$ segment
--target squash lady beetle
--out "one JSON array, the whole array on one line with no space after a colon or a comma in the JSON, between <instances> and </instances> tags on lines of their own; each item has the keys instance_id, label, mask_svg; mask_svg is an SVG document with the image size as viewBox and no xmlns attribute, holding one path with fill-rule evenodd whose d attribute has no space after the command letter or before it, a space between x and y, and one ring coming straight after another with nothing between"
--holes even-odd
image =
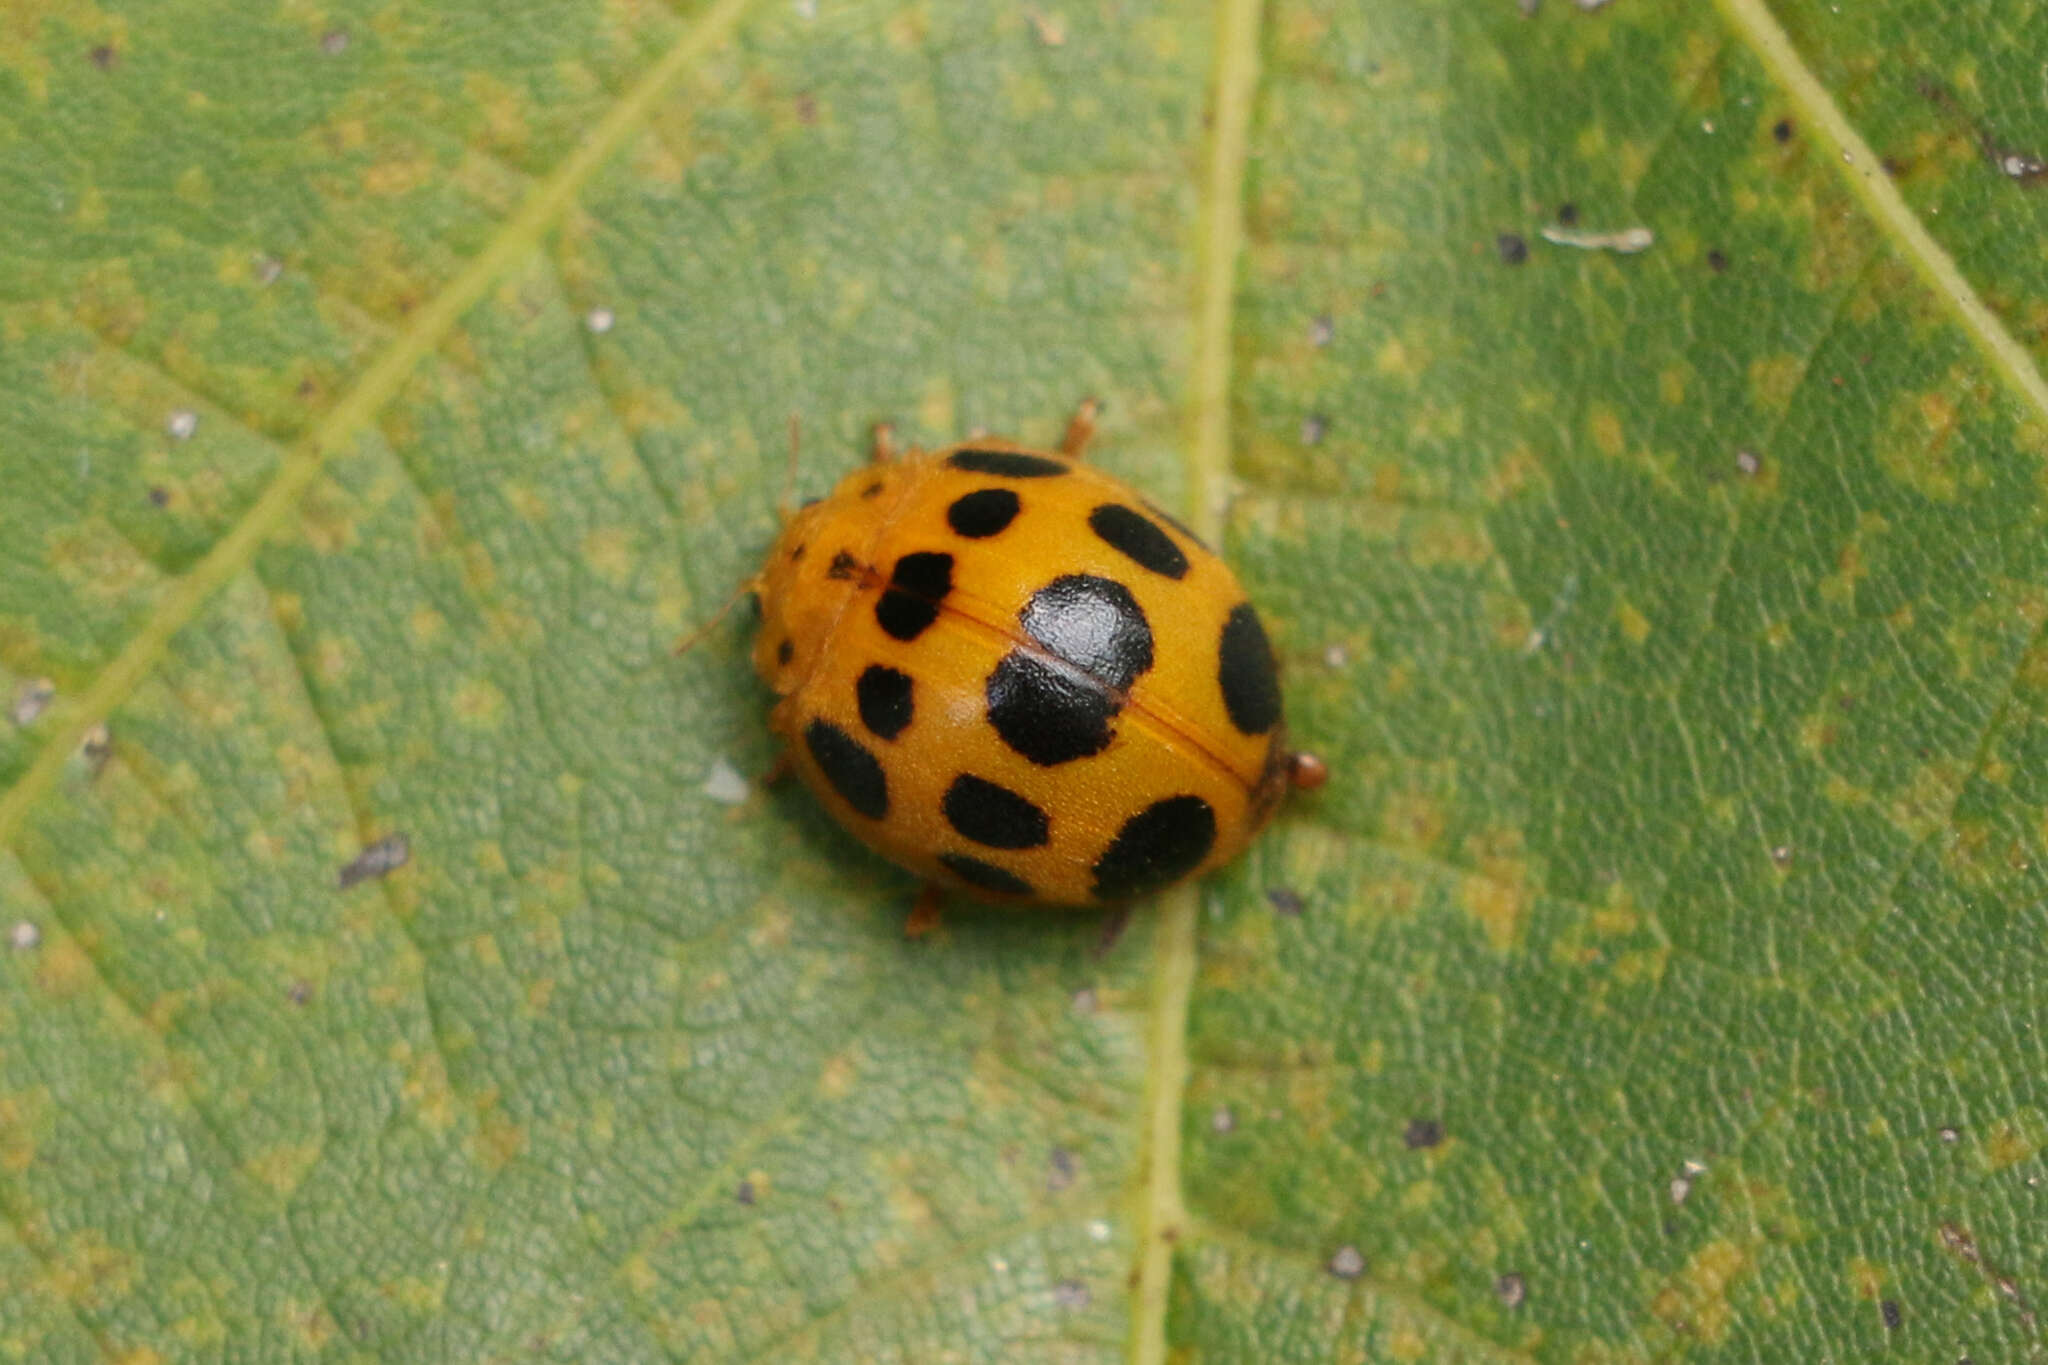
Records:
<instances>
[{"instance_id":1,"label":"squash lady beetle","mask_svg":"<svg viewBox=\"0 0 2048 1365\"><path fill-rule=\"evenodd\" d=\"M886 427L877 428L873 462L791 516L750 587L762 608L753 664L779 698L769 719L793 768L836 819L877 852L927 879L911 932L932 926L942 888L1003 902L1118 906L1233 859L1267 822L1287 788L1320 786L1327 773L1320 760L1287 747L1276 661L1261 622L1232 571L1187 530L1125 485L1080 462L1097 410L1091 399L1075 413L1058 453L990 439L898 455Z\"/></svg>"}]
</instances>

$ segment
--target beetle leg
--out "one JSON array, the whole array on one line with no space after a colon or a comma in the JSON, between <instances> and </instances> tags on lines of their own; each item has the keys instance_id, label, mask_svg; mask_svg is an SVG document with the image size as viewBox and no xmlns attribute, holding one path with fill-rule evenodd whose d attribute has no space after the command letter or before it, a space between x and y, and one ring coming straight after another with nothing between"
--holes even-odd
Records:
<instances>
[{"instance_id":1,"label":"beetle leg","mask_svg":"<svg viewBox=\"0 0 2048 1365\"><path fill-rule=\"evenodd\" d=\"M1321 786L1328 780L1328 769L1326 763L1317 755L1304 751L1299 751L1289 755L1287 767L1289 783L1298 790L1311 790Z\"/></svg>"},{"instance_id":2,"label":"beetle leg","mask_svg":"<svg viewBox=\"0 0 2048 1365\"><path fill-rule=\"evenodd\" d=\"M938 883L928 882L921 889L906 920L904 930L907 939L916 939L924 937L939 927L942 921L942 909L945 891Z\"/></svg>"},{"instance_id":3,"label":"beetle leg","mask_svg":"<svg viewBox=\"0 0 2048 1365\"><path fill-rule=\"evenodd\" d=\"M1079 460L1096 430L1096 419L1100 406L1095 398L1089 397L1082 400L1070 420L1060 447L1060 453Z\"/></svg>"},{"instance_id":4,"label":"beetle leg","mask_svg":"<svg viewBox=\"0 0 2048 1365\"><path fill-rule=\"evenodd\" d=\"M898 451L895 444L892 423L880 422L874 426L870 457L871 463L879 465L893 463L898 457Z\"/></svg>"},{"instance_id":5,"label":"beetle leg","mask_svg":"<svg viewBox=\"0 0 2048 1365\"><path fill-rule=\"evenodd\" d=\"M1099 960L1106 956L1120 940L1129 925L1132 914L1132 907L1126 904L1116 906L1108 911L1103 918L1100 935L1092 956Z\"/></svg>"},{"instance_id":6,"label":"beetle leg","mask_svg":"<svg viewBox=\"0 0 2048 1365\"><path fill-rule=\"evenodd\" d=\"M785 780L793 770L792 761L786 749L777 752L766 771L760 777L758 785L764 788L774 786Z\"/></svg>"}]
</instances>

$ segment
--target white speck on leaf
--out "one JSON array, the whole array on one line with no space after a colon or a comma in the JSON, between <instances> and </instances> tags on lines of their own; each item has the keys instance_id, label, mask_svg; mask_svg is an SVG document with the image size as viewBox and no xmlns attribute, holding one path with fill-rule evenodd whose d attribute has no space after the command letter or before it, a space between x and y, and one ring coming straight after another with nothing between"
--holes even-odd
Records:
<instances>
[{"instance_id":1,"label":"white speck on leaf","mask_svg":"<svg viewBox=\"0 0 2048 1365\"><path fill-rule=\"evenodd\" d=\"M1616 231L1585 231L1547 225L1540 229L1540 235L1552 244L1579 249L1612 251L1619 254L1635 254L1649 249L1655 242L1654 232L1647 227L1638 226Z\"/></svg>"},{"instance_id":2,"label":"white speck on leaf","mask_svg":"<svg viewBox=\"0 0 2048 1365\"><path fill-rule=\"evenodd\" d=\"M1110 1240L1112 1230L1110 1225L1106 1220L1096 1219L1090 1221L1087 1227L1087 1233L1092 1240L1099 1243L1105 1243Z\"/></svg>"},{"instance_id":3,"label":"white speck on leaf","mask_svg":"<svg viewBox=\"0 0 2048 1365\"><path fill-rule=\"evenodd\" d=\"M198 415L190 410L181 409L173 412L167 420L166 429L170 436L180 441L188 439L195 433L198 422Z\"/></svg>"},{"instance_id":4,"label":"white speck on leaf","mask_svg":"<svg viewBox=\"0 0 2048 1365\"><path fill-rule=\"evenodd\" d=\"M701 790L712 800L727 805L738 805L747 800L751 793L751 784L726 758L720 757L713 764L702 784Z\"/></svg>"},{"instance_id":5,"label":"white speck on leaf","mask_svg":"<svg viewBox=\"0 0 2048 1365\"><path fill-rule=\"evenodd\" d=\"M1355 1246L1348 1244L1339 1248L1329 1261L1328 1266L1329 1273L1338 1278L1348 1280L1356 1279L1364 1274L1366 1267L1365 1258Z\"/></svg>"},{"instance_id":6,"label":"white speck on leaf","mask_svg":"<svg viewBox=\"0 0 2048 1365\"><path fill-rule=\"evenodd\" d=\"M48 678L39 678L24 684L13 701L9 714L12 721L17 727L26 727L42 715L55 695L55 684Z\"/></svg>"},{"instance_id":7,"label":"white speck on leaf","mask_svg":"<svg viewBox=\"0 0 2048 1365\"><path fill-rule=\"evenodd\" d=\"M15 923L9 931L10 946L17 951L29 951L40 945L42 935L39 926L31 921L23 920Z\"/></svg>"},{"instance_id":8,"label":"white speck on leaf","mask_svg":"<svg viewBox=\"0 0 2048 1365\"><path fill-rule=\"evenodd\" d=\"M587 329L593 334L602 335L609 332L614 326L616 319L613 310L601 306L590 309L585 319Z\"/></svg>"}]
</instances>

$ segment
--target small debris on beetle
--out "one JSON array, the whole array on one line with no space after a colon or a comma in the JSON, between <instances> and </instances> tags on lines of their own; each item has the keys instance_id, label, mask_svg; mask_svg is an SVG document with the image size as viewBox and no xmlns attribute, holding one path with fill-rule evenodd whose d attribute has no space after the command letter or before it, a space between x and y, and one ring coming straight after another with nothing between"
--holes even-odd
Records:
<instances>
[{"instance_id":1,"label":"small debris on beetle","mask_svg":"<svg viewBox=\"0 0 2048 1365\"><path fill-rule=\"evenodd\" d=\"M364 881L381 877L409 862L409 841L403 833L395 833L368 845L357 857L340 869L336 878L338 890L347 890Z\"/></svg>"},{"instance_id":2,"label":"small debris on beetle","mask_svg":"<svg viewBox=\"0 0 2048 1365\"><path fill-rule=\"evenodd\" d=\"M746 778L723 756L715 760L701 785L702 792L713 801L727 805L737 805L746 801L751 793L751 787Z\"/></svg>"},{"instance_id":3,"label":"small debris on beetle","mask_svg":"<svg viewBox=\"0 0 2048 1365\"><path fill-rule=\"evenodd\" d=\"M16 727L25 727L32 723L44 713L55 696L55 685L49 678L38 678L25 683L17 693L9 710L10 719Z\"/></svg>"},{"instance_id":4,"label":"small debris on beetle","mask_svg":"<svg viewBox=\"0 0 2048 1365\"><path fill-rule=\"evenodd\" d=\"M9 943L11 948L18 952L24 952L32 950L39 946L42 936L39 926L32 921L22 920L15 923L9 930Z\"/></svg>"},{"instance_id":5,"label":"small debris on beetle","mask_svg":"<svg viewBox=\"0 0 2048 1365\"><path fill-rule=\"evenodd\" d=\"M1367 1268L1366 1260L1356 1246L1347 1244L1338 1249L1331 1258L1327 1266L1329 1273L1339 1279L1354 1280L1362 1276Z\"/></svg>"},{"instance_id":6,"label":"small debris on beetle","mask_svg":"<svg viewBox=\"0 0 2048 1365\"><path fill-rule=\"evenodd\" d=\"M1518 1308L1525 1300L1527 1291L1525 1278L1520 1272L1507 1272L1497 1277L1494 1287L1495 1294L1504 1307L1510 1310Z\"/></svg>"},{"instance_id":7,"label":"small debris on beetle","mask_svg":"<svg viewBox=\"0 0 2048 1365\"><path fill-rule=\"evenodd\" d=\"M1546 226L1541 229L1542 238L1553 244L1579 249L1612 251L1618 254L1635 254L1649 249L1654 243L1654 233L1648 227L1640 226L1609 232L1581 231L1558 227Z\"/></svg>"}]
</instances>

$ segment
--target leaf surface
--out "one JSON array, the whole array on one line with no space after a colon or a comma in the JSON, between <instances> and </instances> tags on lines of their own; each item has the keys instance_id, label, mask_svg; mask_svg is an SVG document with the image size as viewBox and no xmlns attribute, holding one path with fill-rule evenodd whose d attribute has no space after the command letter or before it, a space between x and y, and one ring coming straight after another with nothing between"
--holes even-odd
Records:
<instances>
[{"instance_id":1,"label":"leaf surface","mask_svg":"<svg viewBox=\"0 0 2048 1365\"><path fill-rule=\"evenodd\" d=\"M171 3L15 6L0 44L0 867L0 1358L44 1360L1722 1360L2044 1355L2043 1096L2048 390L2048 100L2033 2L1861 4L1366 4L656 3L281 7L256 15ZM1105 955L1094 919L960 910L932 940L900 938L911 891L795 790L754 784L771 757L739 615L677 658L773 536L792 414L799 492L823 491L882 417L928 445L980 428L1047 443L1084 393L1108 400L1095 457L1228 546L1286 659L1291 725L1335 775L1209 886L1168 896Z\"/></svg>"}]
</instances>

